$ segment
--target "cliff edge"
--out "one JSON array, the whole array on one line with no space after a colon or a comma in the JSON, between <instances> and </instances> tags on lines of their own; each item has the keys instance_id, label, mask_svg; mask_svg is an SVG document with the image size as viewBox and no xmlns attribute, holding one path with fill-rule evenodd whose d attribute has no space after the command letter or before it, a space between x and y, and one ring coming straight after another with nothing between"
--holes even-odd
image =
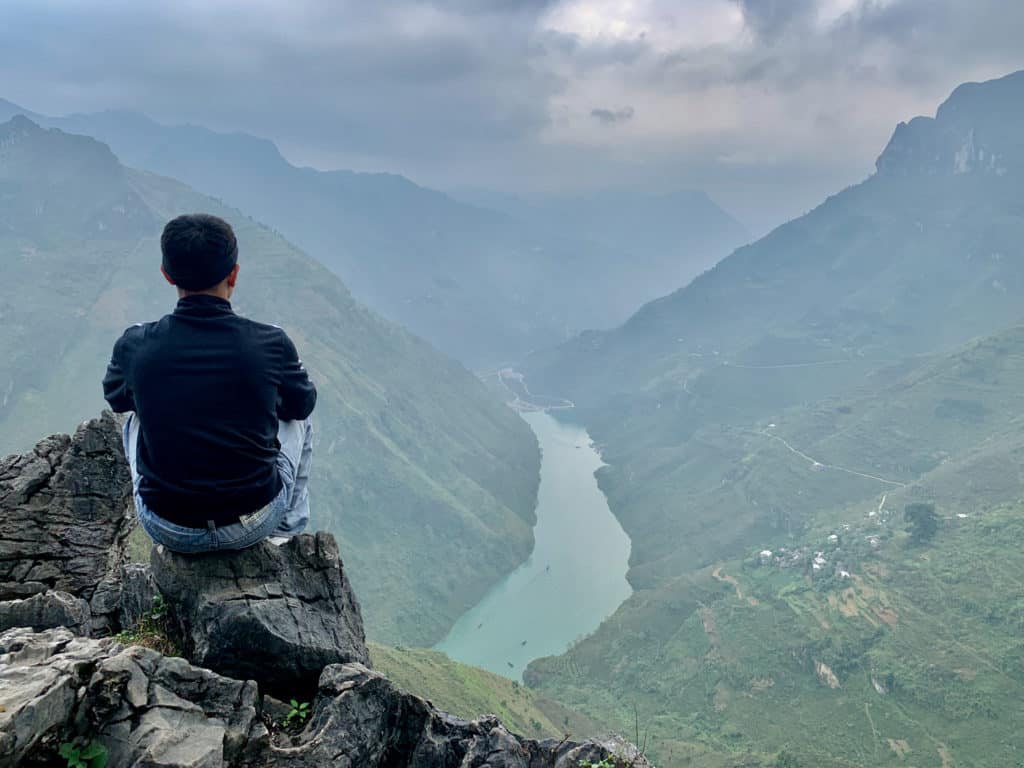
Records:
<instances>
[{"instance_id":1,"label":"cliff edge","mask_svg":"<svg viewBox=\"0 0 1024 768\"><path fill-rule=\"evenodd\" d=\"M322 766L569 768L606 759L639 768L649 765L634 747L619 739L582 742L526 739L513 735L493 715L465 721L440 711L428 701L401 690L369 666L361 613L332 535L302 535L280 548L265 543L245 552L186 558L155 548L151 567L128 562L126 543L134 523L128 474L121 453L119 424L106 414L81 426L73 437L55 435L40 442L32 452L0 461L0 766L44 766L73 753L90 768L101 755L107 767L246 768ZM128 643L141 622L152 622L157 613L169 650L179 650L183 657ZM278 698L307 702L295 715Z\"/></svg>"}]
</instances>

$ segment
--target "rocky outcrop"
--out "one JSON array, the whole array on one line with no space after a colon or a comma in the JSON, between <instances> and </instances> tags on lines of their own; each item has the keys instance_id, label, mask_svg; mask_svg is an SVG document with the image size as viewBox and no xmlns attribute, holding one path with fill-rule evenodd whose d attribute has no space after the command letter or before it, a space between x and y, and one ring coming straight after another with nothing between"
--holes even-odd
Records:
<instances>
[{"instance_id":1,"label":"rocky outcrop","mask_svg":"<svg viewBox=\"0 0 1024 768\"><path fill-rule=\"evenodd\" d=\"M112 415L108 413L81 426L72 437L60 434L41 441L32 451L0 460L0 599L25 601L0 608L0 630L13 626L68 626L83 634L89 634L93 628L108 629L119 622L120 602L111 596L122 584L126 540L133 523L129 473L121 447L121 429ZM90 603L103 583L106 591L94 618Z\"/></svg>"},{"instance_id":2,"label":"rocky outcrop","mask_svg":"<svg viewBox=\"0 0 1024 768\"><path fill-rule=\"evenodd\" d=\"M534 741L520 738L508 732L496 717L486 716L469 722L440 712L427 701L397 689L388 679L358 664L329 666L321 677L316 704L306 729L290 740L279 739L258 757L254 767L305 768L334 765L350 768L402 766L408 768L468 767L472 768L577 768L582 761L598 762L611 755L619 757L623 765L648 766L632 747L620 740L579 744L564 740Z\"/></svg>"},{"instance_id":3,"label":"rocky outcrop","mask_svg":"<svg viewBox=\"0 0 1024 768\"><path fill-rule=\"evenodd\" d=\"M92 616L89 604L80 598L58 590L42 591L27 598L0 602L0 629L15 627L25 627L37 630L59 627L64 627L80 635L89 635L91 631L91 620Z\"/></svg>"},{"instance_id":4,"label":"rocky outcrop","mask_svg":"<svg viewBox=\"0 0 1024 768\"><path fill-rule=\"evenodd\" d=\"M622 741L576 743L522 739L508 732L495 717L487 716L468 722L437 711L429 702L395 688L387 679L359 664L332 665L323 670L311 715L303 731L291 734L264 718L256 684L231 679L140 647L125 647L110 639L83 639L62 628L39 633L17 628L0 635L0 765L50 765L61 743L101 746L108 755L108 768L135 766L165 766L171 768L317 768L328 765L350 768L576 768L585 760L597 762L611 755L639 768L649 765Z\"/></svg>"},{"instance_id":5,"label":"rocky outcrop","mask_svg":"<svg viewBox=\"0 0 1024 768\"><path fill-rule=\"evenodd\" d=\"M62 743L99 744L109 753L108 768L135 766L208 767L243 764L251 753L267 748L269 734L259 717L258 691L255 683L232 680L141 647L126 648L114 641L79 638L64 628L38 633L16 628L0 636L0 765L47 764Z\"/></svg>"},{"instance_id":6,"label":"rocky outcrop","mask_svg":"<svg viewBox=\"0 0 1024 768\"><path fill-rule=\"evenodd\" d=\"M359 606L348 582L334 538L328 534L303 535L280 547L265 543L246 551L187 557L155 549L151 567L126 561L125 543L132 524L129 484L116 421L109 415L83 425L73 437L48 437L30 453L0 462L0 767L66 764L57 754L63 743L104 751L109 768L301 768L328 765L368 768L571 768L615 754L639 768L648 764L625 742L532 741L514 736L492 715L469 721L450 716L370 670ZM159 619L151 612L145 626L165 631L181 646L189 660L95 636L131 627L150 609L159 588L165 610ZM293 730L280 722L288 713L271 695L312 702L307 720Z\"/></svg>"},{"instance_id":7,"label":"rocky outcrop","mask_svg":"<svg viewBox=\"0 0 1024 768\"><path fill-rule=\"evenodd\" d=\"M899 176L1014 176L1024 168L1024 141L1021 130L1024 118L1024 71L982 83L967 83L959 86L939 108L935 117L916 117L907 123L899 123L887 146L875 163L880 175Z\"/></svg>"},{"instance_id":8,"label":"rocky outcrop","mask_svg":"<svg viewBox=\"0 0 1024 768\"><path fill-rule=\"evenodd\" d=\"M99 584L90 602L91 624L93 631L100 634L112 634L121 629L129 629L136 626L142 617L153 609L155 597L159 594L148 565L137 563L127 563L120 566L115 573L110 575Z\"/></svg>"},{"instance_id":9,"label":"rocky outcrop","mask_svg":"<svg viewBox=\"0 0 1024 768\"><path fill-rule=\"evenodd\" d=\"M170 609L174 638L192 663L235 678L256 680L264 691L285 697L314 689L321 672L329 664L352 662L370 663L359 606L343 568L334 536L324 533L297 536L281 547L265 542L243 552L224 552L199 557L178 555L162 548L153 549L152 574Z\"/></svg>"}]
</instances>

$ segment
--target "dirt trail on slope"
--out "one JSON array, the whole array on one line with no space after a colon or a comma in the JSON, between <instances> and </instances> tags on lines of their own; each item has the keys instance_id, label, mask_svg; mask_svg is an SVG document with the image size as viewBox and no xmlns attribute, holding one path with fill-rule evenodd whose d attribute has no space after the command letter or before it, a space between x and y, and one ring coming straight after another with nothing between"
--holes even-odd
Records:
<instances>
[{"instance_id":1,"label":"dirt trail on slope","mask_svg":"<svg viewBox=\"0 0 1024 768\"><path fill-rule=\"evenodd\" d=\"M737 598L741 600L745 600L749 605L754 606L759 605L759 601L755 598L750 596L745 596L743 592L740 584L737 579L722 572L722 567L716 567L711 574L713 578L721 582L730 584L735 590Z\"/></svg>"},{"instance_id":2,"label":"dirt trail on slope","mask_svg":"<svg viewBox=\"0 0 1024 768\"><path fill-rule=\"evenodd\" d=\"M901 488L907 487L906 483L889 479L840 466L822 462L814 458L790 444L786 439L763 430L759 431L748 431L749 434L759 435L780 443L792 453L811 464L811 468L815 470L832 470L841 472Z\"/></svg>"}]
</instances>

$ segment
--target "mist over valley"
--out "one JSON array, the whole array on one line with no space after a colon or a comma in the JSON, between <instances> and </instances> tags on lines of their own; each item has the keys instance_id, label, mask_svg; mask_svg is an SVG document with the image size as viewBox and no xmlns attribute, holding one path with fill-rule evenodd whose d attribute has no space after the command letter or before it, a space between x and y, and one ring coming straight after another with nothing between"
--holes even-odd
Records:
<instances>
[{"instance_id":1,"label":"mist over valley","mask_svg":"<svg viewBox=\"0 0 1024 768\"><path fill-rule=\"evenodd\" d=\"M553 752L582 739L625 736L605 757L556 763L573 767L830 768L905 766L956 768L1024 765L1024 255L1024 15L997 2L688 0L684 3L402 3L390 9L311 3L244 8L231 1L186 13L99 2L57 10L74 34L22 2L0 13L0 228L0 453L11 454L4 503L42 510L55 503L45 483L19 485L23 467L50 460L45 438L100 415L112 344L126 329L172 312L176 294L161 275L163 226L181 213L221 216L238 235L236 313L285 330L316 388L310 529L334 536L362 616L371 664L396 685L453 715L424 716L431 728L495 728L484 711ZM318 692L300 691L290 704L259 700L273 736L300 745L322 724L326 670ZM371 764L436 765L396 741ZM26 765L45 765L64 738L52 730ZM149 564L151 542L137 526L124 551ZM37 589L31 584L3 585L1 607ZM82 52L107 40L109 63ZM41 41L49 33L64 53L46 56Z\"/></svg>"}]
</instances>

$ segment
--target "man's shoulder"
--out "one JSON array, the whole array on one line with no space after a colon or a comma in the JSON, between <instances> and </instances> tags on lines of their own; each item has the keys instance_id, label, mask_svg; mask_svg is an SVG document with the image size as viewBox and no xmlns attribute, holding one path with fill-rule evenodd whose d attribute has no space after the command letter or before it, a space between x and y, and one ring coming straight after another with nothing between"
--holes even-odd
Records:
<instances>
[{"instance_id":1,"label":"man's shoulder","mask_svg":"<svg viewBox=\"0 0 1024 768\"><path fill-rule=\"evenodd\" d=\"M118 344L137 342L146 338L162 321L162 319L154 321L134 323L126 328L117 341Z\"/></svg>"},{"instance_id":2,"label":"man's shoulder","mask_svg":"<svg viewBox=\"0 0 1024 768\"><path fill-rule=\"evenodd\" d=\"M247 325L256 334L264 339L277 341L280 340L288 340L287 334L281 326L270 323L262 322L241 316L236 316L238 320Z\"/></svg>"}]
</instances>

